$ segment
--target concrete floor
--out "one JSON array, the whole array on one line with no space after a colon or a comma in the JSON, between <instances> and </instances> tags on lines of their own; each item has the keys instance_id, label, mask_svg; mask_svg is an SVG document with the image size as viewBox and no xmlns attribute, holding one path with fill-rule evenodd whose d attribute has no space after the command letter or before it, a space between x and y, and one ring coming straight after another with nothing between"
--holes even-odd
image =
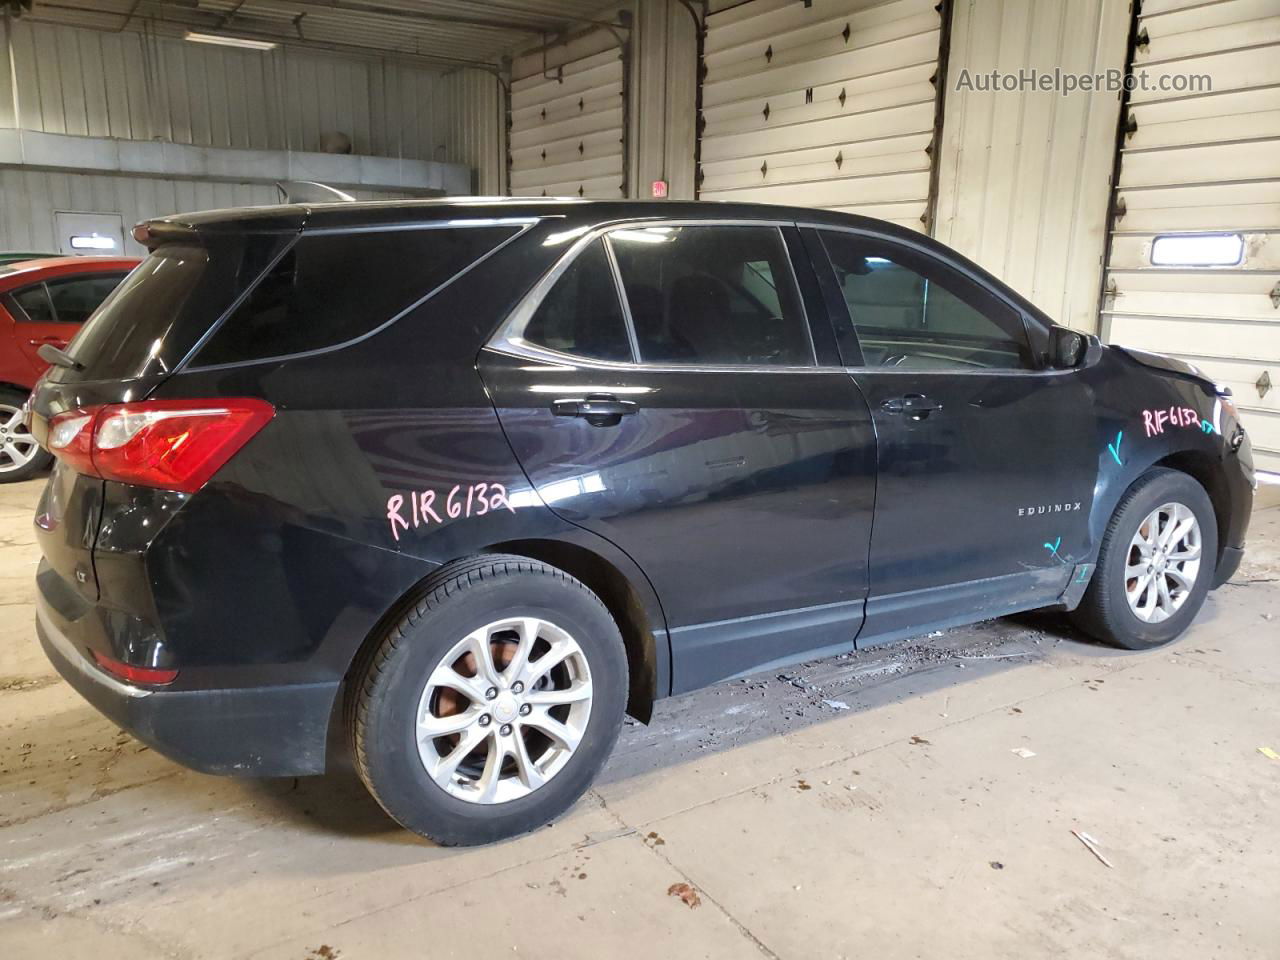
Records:
<instances>
[{"instance_id":1,"label":"concrete floor","mask_svg":"<svg viewBox=\"0 0 1280 960\"><path fill-rule=\"evenodd\" d=\"M1170 648L1142 655L1087 642L1054 616L1005 620L722 686L664 703L650 728L630 724L601 782L559 824L518 840L482 849L439 849L391 825L350 774L300 781L239 782L188 773L116 731L52 674L33 638L32 579L37 557L29 522L40 484L0 487L0 953L4 958L327 958L704 956L1025 958L1042 956L1276 959L1280 947L1280 763L1258 749L1280 745L1280 508L1256 513L1249 557L1234 583L1213 594L1192 631ZM1106 866L1071 831L1094 838Z\"/></svg>"}]
</instances>

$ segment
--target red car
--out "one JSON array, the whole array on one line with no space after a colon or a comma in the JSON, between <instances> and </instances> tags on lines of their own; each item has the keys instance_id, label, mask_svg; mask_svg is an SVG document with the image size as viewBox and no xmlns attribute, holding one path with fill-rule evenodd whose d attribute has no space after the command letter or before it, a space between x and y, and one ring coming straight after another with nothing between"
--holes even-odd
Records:
<instances>
[{"instance_id":1,"label":"red car","mask_svg":"<svg viewBox=\"0 0 1280 960\"><path fill-rule=\"evenodd\" d=\"M140 261L136 258L116 257L57 257L10 263L0 267L0 482L11 482L29 478L47 466L50 456L40 448L23 423L22 407L31 388L49 365L36 354L44 343L64 348L90 315Z\"/></svg>"}]
</instances>

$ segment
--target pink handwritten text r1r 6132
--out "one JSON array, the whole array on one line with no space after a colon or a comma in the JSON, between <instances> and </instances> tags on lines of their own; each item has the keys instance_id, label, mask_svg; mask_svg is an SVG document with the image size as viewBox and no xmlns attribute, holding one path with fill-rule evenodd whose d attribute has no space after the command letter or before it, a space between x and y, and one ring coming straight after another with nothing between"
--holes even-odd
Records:
<instances>
[{"instance_id":1,"label":"pink handwritten text r1r 6132","mask_svg":"<svg viewBox=\"0 0 1280 960\"><path fill-rule=\"evenodd\" d=\"M1203 427L1204 422L1197 411L1188 407L1172 407L1157 409L1148 409L1143 411L1143 422L1147 438L1164 433L1165 425L1183 427Z\"/></svg>"},{"instance_id":2,"label":"pink handwritten text r1r 6132","mask_svg":"<svg viewBox=\"0 0 1280 960\"><path fill-rule=\"evenodd\" d=\"M514 513L516 508L508 502L506 488L500 483L477 483L466 487L455 485L441 504L436 491L431 489L408 493L407 517L405 516L406 500L402 494L393 494L387 501L387 516L394 538L398 542L402 530L443 523L447 520L461 517L480 516L504 508Z\"/></svg>"}]
</instances>

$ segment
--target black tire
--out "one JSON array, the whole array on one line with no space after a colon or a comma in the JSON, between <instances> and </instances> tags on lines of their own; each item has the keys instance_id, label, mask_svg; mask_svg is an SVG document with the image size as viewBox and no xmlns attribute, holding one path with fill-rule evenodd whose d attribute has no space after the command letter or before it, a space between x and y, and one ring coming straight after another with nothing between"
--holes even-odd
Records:
<instances>
[{"instance_id":1,"label":"black tire","mask_svg":"<svg viewBox=\"0 0 1280 960\"><path fill-rule=\"evenodd\" d=\"M424 586L425 594L401 619L389 628L359 677L351 720L356 769L376 801L401 825L446 846L481 844L512 837L548 824L568 809L586 791L609 756L621 727L628 689L627 663L621 633L606 606L581 582L552 566L516 556L490 555L447 565ZM592 689L591 708L581 740L560 770L527 795L499 803L481 804L454 796L432 778L419 754L416 733L417 710L429 677L457 642L476 629L509 616L536 616L570 633L586 658Z\"/></svg>"},{"instance_id":2,"label":"black tire","mask_svg":"<svg viewBox=\"0 0 1280 960\"><path fill-rule=\"evenodd\" d=\"M0 440L0 483L10 483L28 480L47 470L52 462L52 456L42 448L38 448L34 456L26 463L20 466L14 466L14 461L6 451L8 438L7 432ZM19 411L28 398L25 394L9 389L0 389L0 425L5 425L16 411ZM24 437L29 437L24 427L21 432Z\"/></svg>"},{"instance_id":3,"label":"black tire","mask_svg":"<svg viewBox=\"0 0 1280 960\"><path fill-rule=\"evenodd\" d=\"M1097 567L1080 605L1070 614L1074 623L1092 636L1125 649L1144 650L1158 647L1175 639L1188 627L1201 608L1214 576L1217 556L1217 523L1212 504L1204 488L1189 475L1165 468L1154 468L1141 476L1125 493L1112 516L1102 540ZM1181 504L1193 513L1200 529L1201 545L1200 566L1192 587L1177 610L1165 620L1155 623L1143 621L1131 608L1126 597L1125 568L1133 539L1144 521L1154 510L1168 503Z\"/></svg>"}]
</instances>

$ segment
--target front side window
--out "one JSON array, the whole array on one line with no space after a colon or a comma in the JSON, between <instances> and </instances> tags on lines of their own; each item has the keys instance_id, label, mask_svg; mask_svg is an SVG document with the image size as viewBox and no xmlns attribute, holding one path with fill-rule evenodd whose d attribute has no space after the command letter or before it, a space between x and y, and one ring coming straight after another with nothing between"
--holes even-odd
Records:
<instances>
[{"instance_id":1,"label":"front side window","mask_svg":"<svg viewBox=\"0 0 1280 960\"><path fill-rule=\"evenodd\" d=\"M1034 366L1020 313L930 256L872 238L834 231L822 231L822 237L853 326L839 331L844 337L854 331L866 365L920 370L985 368L1006 369L1029 369Z\"/></svg>"},{"instance_id":2,"label":"front side window","mask_svg":"<svg viewBox=\"0 0 1280 960\"><path fill-rule=\"evenodd\" d=\"M630 343L614 277L602 240L597 239L577 255L543 300L523 330L522 339L537 346L590 359L625 362L633 360Z\"/></svg>"},{"instance_id":3,"label":"front side window","mask_svg":"<svg viewBox=\"0 0 1280 960\"><path fill-rule=\"evenodd\" d=\"M782 238L776 227L744 226L661 226L613 230L607 236L615 254L633 322L642 362L664 364L813 366L815 362L809 332Z\"/></svg>"}]
</instances>

